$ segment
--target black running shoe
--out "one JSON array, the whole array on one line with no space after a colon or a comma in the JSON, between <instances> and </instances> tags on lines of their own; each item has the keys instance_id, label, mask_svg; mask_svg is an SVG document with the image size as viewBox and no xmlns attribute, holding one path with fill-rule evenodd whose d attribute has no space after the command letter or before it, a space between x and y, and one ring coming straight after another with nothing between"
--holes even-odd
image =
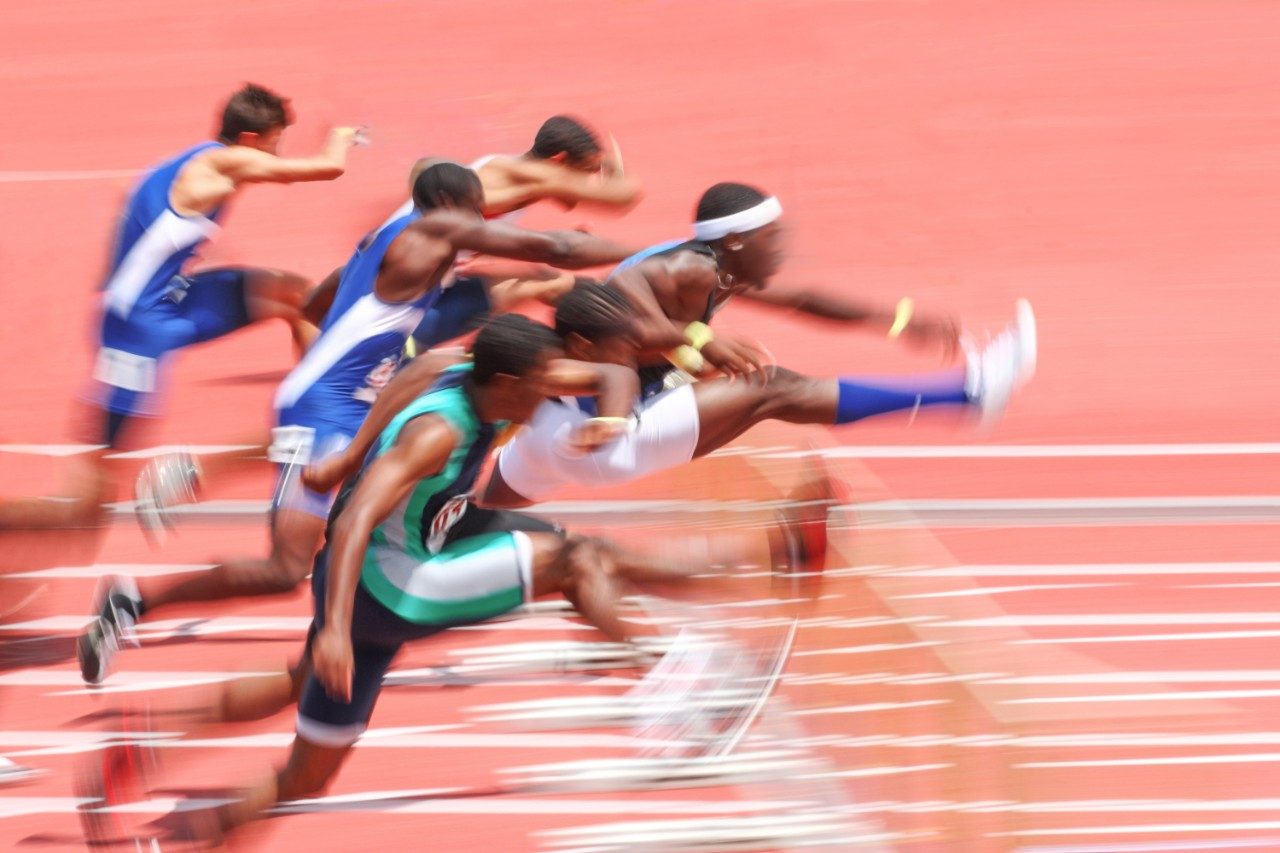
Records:
<instances>
[{"instance_id":1,"label":"black running shoe","mask_svg":"<svg viewBox=\"0 0 1280 853\"><path fill-rule=\"evenodd\" d=\"M128 577L108 577L103 580L98 596L98 613L77 642L77 654L83 680L91 684L101 683L109 673L115 655L123 645L138 646L134 628L141 615L142 603L135 583Z\"/></svg>"}]
</instances>

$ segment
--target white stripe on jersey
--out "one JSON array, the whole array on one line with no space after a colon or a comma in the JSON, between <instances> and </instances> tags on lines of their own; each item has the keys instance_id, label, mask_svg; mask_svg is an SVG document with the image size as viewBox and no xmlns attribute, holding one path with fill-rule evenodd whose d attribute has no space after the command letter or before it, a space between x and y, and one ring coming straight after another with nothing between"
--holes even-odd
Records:
<instances>
[{"instance_id":1,"label":"white stripe on jersey","mask_svg":"<svg viewBox=\"0 0 1280 853\"><path fill-rule=\"evenodd\" d=\"M133 306L162 265L172 256L209 237L219 230L217 224L205 217L184 217L167 208L151 224L129 250L105 286L104 307L126 319Z\"/></svg>"},{"instance_id":2,"label":"white stripe on jersey","mask_svg":"<svg viewBox=\"0 0 1280 853\"><path fill-rule=\"evenodd\" d=\"M372 293L358 299L329 329L323 332L313 346L279 386L274 403L276 410L292 407L329 369L363 340L388 332L401 332L407 337L417 326L424 314L421 299L402 303L385 303Z\"/></svg>"}]
</instances>

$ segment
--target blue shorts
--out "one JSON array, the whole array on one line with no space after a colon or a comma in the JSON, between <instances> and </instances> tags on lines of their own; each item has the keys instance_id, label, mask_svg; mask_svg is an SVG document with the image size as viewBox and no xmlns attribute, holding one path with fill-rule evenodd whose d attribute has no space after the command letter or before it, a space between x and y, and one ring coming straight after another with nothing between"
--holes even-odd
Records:
<instances>
[{"instance_id":1,"label":"blue shorts","mask_svg":"<svg viewBox=\"0 0 1280 853\"><path fill-rule=\"evenodd\" d=\"M245 269L223 268L173 278L165 295L150 305L135 307L125 319L108 310L102 317L101 343L94 370L94 402L104 411L127 415L154 414L154 396L159 387L161 366L167 354L194 344L216 339L250 323L245 294Z\"/></svg>"},{"instance_id":2,"label":"blue shorts","mask_svg":"<svg viewBox=\"0 0 1280 853\"><path fill-rule=\"evenodd\" d=\"M420 351L429 349L478 328L480 320L490 309L490 301L482 279L473 277L459 278L442 290L432 306L428 308L412 336Z\"/></svg>"},{"instance_id":3,"label":"blue shorts","mask_svg":"<svg viewBox=\"0 0 1280 853\"><path fill-rule=\"evenodd\" d=\"M346 431L327 425L312 426L281 423L273 432L273 442L268 451L268 458L280 465L272 502L272 511L287 509L326 519L334 502L336 490L321 494L308 488L301 482L301 475L306 466L316 463L344 450L351 443L355 430Z\"/></svg>"},{"instance_id":4,"label":"blue shorts","mask_svg":"<svg viewBox=\"0 0 1280 853\"><path fill-rule=\"evenodd\" d=\"M375 599L362 581L357 585L352 614L353 678L350 704L332 699L314 675L308 675L300 696L297 725L299 734L311 742L330 747L346 746L357 740L368 724L381 689L383 679L403 644L432 636L457 625L473 624L484 619L462 617L446 622L423 623L406 620ZM482 509L469 504L465 513L450 531L446 545L465 545L481 537L512 536L526 533L563 535L560 529L534 517L510 511ZM308 643L323 626L328 556L327 545L315 559L312 576L314 619ZM468 570L445 562L441 569Z\"/></svg>"}]
</instances>

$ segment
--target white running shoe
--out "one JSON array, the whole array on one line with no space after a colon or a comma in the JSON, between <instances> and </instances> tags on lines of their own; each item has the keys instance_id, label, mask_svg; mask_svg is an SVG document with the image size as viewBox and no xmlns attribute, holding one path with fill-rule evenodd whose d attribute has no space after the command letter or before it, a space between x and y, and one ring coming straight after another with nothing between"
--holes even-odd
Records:
<instances>
[{"instance_id":1,"label":"white running shoe","mask_svg":"<svg viewBox=\"0 0 1280 853\"><path fill-rule=\"evenodd\" d=\"M1013 393L1027 383L1035 373L1037 357L1037 337L1035 316L1029 302L1024 299L1018 299L1014 321L979 350L967 349L967 373L965 383L966 392L981 414L981 425L989 428L1000 419Z\"/></svg>"},{"instance_id":2,"label":"white running shoe","mask_svg":"<svg viewBox=\"0 0 1280 853\"><path fill-rule=\"evenodd\" d=\"M159 543L174 526L169 510L176 505L194 503L197 498L200 485L200 469L193 457L187 451L162 455L150 461L139 474L135 484L135 511L138 522L149 541L154 545Z\"/></svg>"}]
</instances>

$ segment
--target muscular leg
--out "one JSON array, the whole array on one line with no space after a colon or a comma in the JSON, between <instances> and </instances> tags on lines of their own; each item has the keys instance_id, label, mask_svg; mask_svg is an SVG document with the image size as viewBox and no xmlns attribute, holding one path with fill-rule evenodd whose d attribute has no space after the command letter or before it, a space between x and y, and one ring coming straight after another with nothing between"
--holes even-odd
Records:
<instances>
[{"instance_id":1,"label":"muscular leg","mask_svg":"<svg viewBox=\"0 0 1280 853\"><path fill-rule=\"evenodd\" d=\"M226 563L175 582L161 578L139 580L139 590L146 613L170 604L197 601L220 600L245 596L279 595L292 592L309 572L325 526L325 520L316 516L283 508L277 512L273 522L272 549L268 559L243 560Z\"/></svg>"},{"instance_id":2,"label":"muscular leg","mask_svg":"<svg viewBox=\"0 0 1280 853\"><path fill-rule=\"evenodd\" d=\"M878 383L870 380L814 379L783 368L776 368L765 383L714 381L694 384L693 389L698 409L699 431L695 457L700 457L729 443L755 425L766 420L779 420L792 423L832 425L849 423L875 415L914 410L922 405L957 405L966 402L962 376L908 387L892 382Z\"/></svg>"},{"instance_id":3,"label":"muscular leg","mask_svg":"<svg viewBox=\"0 0 1280 853\"><path fill-rule=\"evenodd\" d=\"M314 284L311 280L294 273L270 269L253 268L243 270L245 303L250 323L280 317L291 323L299 318L302 304Z\"/></svg>"},{"instance_id":4,"label":"muscular leg","mask_svg":"<svg viewBox=\"0 0 1280 853\"><path fill-rule=\"evenodd\" d=\"M296 734L285 764L267 775L256 784L242 791L239 799L215 809L210 813L214 827L200 827L202 835L220 840L221 835L258 818L266 811L281 802L322 795L354 748L354 743L338 746L327 746L312 742Z\"/></svg>"},{"instance_id":5,"label":"muscular leg","mask_svg":"<svg viewBox=\"0 0 1280 853\"><path fill-rule=\"evenodd\" d=\"M209 702L197 710L202 721L213 723L254 721L272 716L298 701L304 683L310 672L309 648L301 659L287 668L265 675L245 675L220 684Z\"/></svg>"},{"instance_id":6,"label":"muscular leg","mask_svg":"<svg viewBox=\"0 0 1280 853\"><path fill-rule=\"evenodd\" d=\"M533 590L535 596L558 592L564 595L584 618L615 642L628 642L637 632L637 627L622 620L618 606L627 585L684 583L706 570L705 564L693 561L688 555L682 560L655 557L628 550L606 540L572 535L564 539L554 534L528 534L534 545Z\"/></svg>"}]
</instances>

